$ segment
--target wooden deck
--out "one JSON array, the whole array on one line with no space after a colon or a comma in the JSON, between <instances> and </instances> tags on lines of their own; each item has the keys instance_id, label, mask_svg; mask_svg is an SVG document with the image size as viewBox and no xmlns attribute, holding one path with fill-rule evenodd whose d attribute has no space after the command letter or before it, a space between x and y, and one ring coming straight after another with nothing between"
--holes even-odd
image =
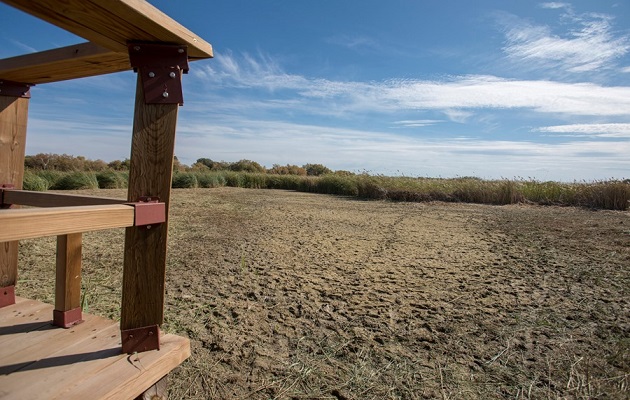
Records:
<instances>
[{"instance_id":1,"label":"wooden deck","mask_svg":"<svg viewBox=\"0 0 630 400\"><path fill-rule=\"evenodd\" d=\"M33 300L17 298L16 304L0 309L0 399L134 399L190 356L190 344L189 339L169 334L161 335L160 350L133 354L121 354L120 328L118 323L104 318L88 314L83 315L84 322L68 330L51 326L53 306Z\"/></svg>"}]
</instances>

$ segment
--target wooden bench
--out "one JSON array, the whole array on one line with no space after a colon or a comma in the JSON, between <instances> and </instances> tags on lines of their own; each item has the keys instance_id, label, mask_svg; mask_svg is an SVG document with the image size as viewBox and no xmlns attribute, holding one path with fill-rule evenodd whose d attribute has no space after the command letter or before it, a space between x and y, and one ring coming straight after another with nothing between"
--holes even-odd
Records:
<instances>
[{"instance_id":1,"label":"wooden bench","mask_svg":"<svg viewBox=\"0 0 630 400\"><path fill-rule=\"evenodd\" d=\"M188 70L188 62L212 57L212 48L209 44L143 0L1 0L8 4L87 39L86 43L0 60L0 399L85 398L132 398L149 393L164 399L163 377L190 355L189 339L161 333L159 328L163 322L168 218L177 112L184 99L181 86L182 74ZM123 71L132 69L138 72L130 165L128 194L125 200L22 191L30 86ZM125 245L120 323L83 313L80 307L82 232L113 228L125 228ZM57 236L55 306L16 296L19 240L43 236ZM24 209L20 205L37 207Z\"/></svg>"}]
</instances>

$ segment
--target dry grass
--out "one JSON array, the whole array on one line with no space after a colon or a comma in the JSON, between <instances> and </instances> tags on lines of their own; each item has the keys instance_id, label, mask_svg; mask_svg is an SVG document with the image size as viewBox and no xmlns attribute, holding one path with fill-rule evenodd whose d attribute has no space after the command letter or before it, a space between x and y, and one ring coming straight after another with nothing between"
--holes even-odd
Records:
<instances>
[{"instance_id":1,"label":"dry grass","mask_svg":"<svg viewBox=\"0 0 630 400\"><path fill-rule=\"evenodd\" d=\"M630 223L627 213L515 205L503 207L445 203L362 202L343 198L292 192L222 188L207 190L175 190L171 216L165 330L191 337L194 355L172 375L171 398L202 399L624 399L630 398ZM90 312L117 318L120 298L123 231L111 231L85 234L83 287ZM42 239L22 242L19 294L52 302L53 298L54 239ZM124 198L120 189L104 195Z\"/></svg>"}]
</instances>

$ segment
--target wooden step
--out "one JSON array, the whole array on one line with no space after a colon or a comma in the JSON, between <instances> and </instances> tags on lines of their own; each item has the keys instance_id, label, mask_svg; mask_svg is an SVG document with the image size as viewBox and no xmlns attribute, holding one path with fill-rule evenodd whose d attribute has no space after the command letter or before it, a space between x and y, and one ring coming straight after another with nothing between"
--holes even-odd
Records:
<instances>
[{"instance_id":1,"label":"wooden step","mask_svg":"<svg viewBox=\"0 0 630 400\"><path fill-rule=\"evenodd\" d=\"M51 325L53 306L17 297L16 304L0 309L0 399L134 399L191 356L189 339L170 334L163 334L160 340L161 350L132 354L121 354L120 329L118 323L95 315L84 314L84 322L69 329L58 328Z\"/></svg>"}]
</instances>

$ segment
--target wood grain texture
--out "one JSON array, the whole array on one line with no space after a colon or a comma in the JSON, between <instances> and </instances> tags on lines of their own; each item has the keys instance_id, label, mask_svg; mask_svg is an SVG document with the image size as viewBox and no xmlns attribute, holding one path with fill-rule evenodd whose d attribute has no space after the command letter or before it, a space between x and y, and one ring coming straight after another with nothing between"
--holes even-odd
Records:
<instances>
[{"instance_id":1,"label":"wood grain texture","mask_svg":"<svg viewBox=\"0 0 630 400\"><path fill-rule=\"evenodd\" d=\"M4 197L6 203L36 207L63 207L74 206L101 205L122 204L127 202L126 200L106 197L88 196L69 194L29 191L23 190L6 190Z\"/></svg>"},{"instance_id":2,"label":"wood grain texture","mask_svg":"<svg viewBox=\"0 0 630 400\"><path fill-rule=\"evenodd\" d=\"M25 149L29 99L0 96L0 184L13 184L15 188L21 189L23 180ZM0 287L15 285L17 281L18 251L18 241L13 241L0 243ZM0 209L0 214L5 211Z\"/></svg>"},{"instance_id":3,"label":"wood grain texture","mask_svg":"<svg viewBox=\"0 0 630 400\"><path fill-rule=\"evenodd\" d=\"M163 320L164 290L167 248L168 214L169 207L178 105L174 104L145 104L142 85L138 78L133 130L128 191L128 201L135 201L142 196L157 196L161 202L165 202L166 212L166 222L149 229L141 227L126 228L123 280L121 323L122 330L162 324Z\"/></svg>"},{"instance_id":4,"label":"wood grain texture","mask_svg":"<svg viewBox=\"0 0 630 400\"><path fill-rule=\"evenodd\" d=\"M81 277L82 255L82 233L74 233L76 234L61 235L57 237L56 274L55 299L55 310L62 311L67 311L81 307Z\"/></svg>"},{"instance_id":5,"label":"wood grain texture","mask_svg":"<svg viewBox=\"0 0 630 400\"><path fill-rule=\"evenodd\" d=\"M89 42L79 44L0 60L0 79L4 79L22 83L39 84L93 76L123 71L131 69L128 54L116 52Z\"/></svg>"},{"instance_id":6,"label":"wood grain texture","mask_svg":"<svg viewBox=\"0 0 630 400\"><path fill-rule=\"evenodd\" d=\"M6 3L44 20L115 52L127 54L127 41L147 41L188 45L188 53L191 60L212 57L212 49L211 45L166 15L146 1L142 0L59 0L52 2L48 0L2 0Z\"/></svg>"},{"instance_id":7,"label":"wood grain texture","mask_svg":"<svg viewBox=\"0 0 630 400\"><path fill-rule=\"evenodd\" d=\"M104 205L102 206L61 207L38 209L17 209L1 210L0 215L0 242L35 238L49 236L54 236L105 229L133 226L134 222L134 207L126 205Z\"/></svg>"},{"instance_id":8,"label":"wood grain texture","mask_svg":"<svg viewBox=\"0 0 630 400\"><path fill-rule=\"evenodd\" d=\"M84 314L85 322L68 329L51 328L49 323L41 326L41 315L51 316L53 306L41 303L37 307L37 313L32 312L34 306L18 297L16 304L0 309L0 322L20 314L22 318L12 333L0 337L4 341L0 349L0 398L13 399L133 399L140 395L190 356L190 343L188 339L173 335L163 335L161 351L151 351L133 355L121 354L119 328L117 323L94 315ZM22 306L29 306L29 311L21 311Z\"/></svg>"}]
</instances>

